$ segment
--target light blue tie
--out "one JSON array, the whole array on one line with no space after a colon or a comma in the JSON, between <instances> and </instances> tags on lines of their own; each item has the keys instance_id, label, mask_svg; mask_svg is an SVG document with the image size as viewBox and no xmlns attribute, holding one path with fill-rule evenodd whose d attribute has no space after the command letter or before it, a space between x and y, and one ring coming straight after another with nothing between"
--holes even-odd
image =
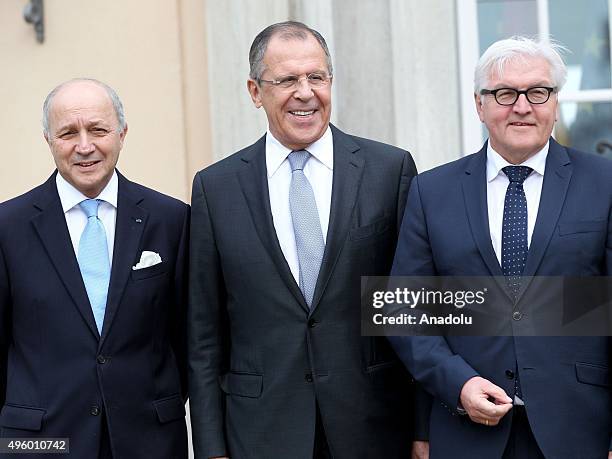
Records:
<instances>
[{"instance_id":1,"label":"light blue tie","mask_svg":"<svg viewBox=\"0 0 612 459\"><path fill-rule=\"evenodd\" d=\"M323 256L325 246L317 207L313 190L303 171L305 165L311 155L306 150L292 151L288 157L292 172L289 195L290 208L297 250L299 266L299 285L308 306L312 305L315 288Z\"/></svg>"},{"instance_id":2,"label":"light blue tie","mask_svg":"<svg viewBox=\"0 0 612 459\"><path fill-rule=\"evenodd\" d=\"M103 324L110 277L110 266L107 242L105 229L98 217L99 200L88 199L81 202L79 206L87 216L87 223L80 239L78 253L78 261L81 273L92 309L98 331L101 334Z\"/></svg>"}]
</instances>

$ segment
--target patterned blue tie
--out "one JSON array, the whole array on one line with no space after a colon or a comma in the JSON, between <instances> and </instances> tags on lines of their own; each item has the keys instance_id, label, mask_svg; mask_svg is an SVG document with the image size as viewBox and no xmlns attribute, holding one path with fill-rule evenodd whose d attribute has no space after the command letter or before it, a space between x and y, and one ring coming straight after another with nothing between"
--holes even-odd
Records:
<instances>
[{"instance_id":1,"label":"patterned blue tie","mask_svg":"<svg viewBox=\"0 0 612 459\"><path fill-rule=\"evenodd\" d=\"M98 216L99 200L88 199L81 202L79 206L87 216L87 223L80 239L78 253L78 261L80 269L99 333L101 334L104 319L110 276L110 266L106 234L104 227Z\"/></svg>"},{"instance_id":2,"label":"patterned blue tie","mask_svg":"<svg viewBox=\"0 0 612 459\"><path fill-rule=\"evenodd\" d=\"M294 231L299 265L299 285L308 306L312 305L313 297L325 246L317 207L313 190L303 171L305 165L310 157L310 153L304 150L290 152L288 158L292 171L289 195L290 209Z\"/></svg>"},{"instance_id":3,"label":"patterned blue tie","mask_svg":"<svg viewBox=\"0 0 612 459\"><path fill-rule=\"evenodd\" d=\"M501 261L503 274L507 277L508 286L516 299L520 289L521 279L525 266L528 251L527 204L523 183L532 171L532 168L525 166L507 166L502 169L510 181L507 188L504 205L502 232L502 250Z\"/></svg>"}]
</instances>

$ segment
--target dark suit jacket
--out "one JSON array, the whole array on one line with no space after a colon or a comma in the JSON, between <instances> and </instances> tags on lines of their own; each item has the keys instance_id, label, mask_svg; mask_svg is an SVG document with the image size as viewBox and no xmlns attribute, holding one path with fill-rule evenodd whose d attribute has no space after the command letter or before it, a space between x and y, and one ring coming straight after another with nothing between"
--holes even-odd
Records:
<instances>
[{"instance_id":1,"label":"dark suit jacket","mask_svg":"<svg viewBox=\"0 0 612 459\"><path fill-rule=\"evenodd\" d=\"M187 450L184 410L186 365L184 329L189 209L186 204L129 181L119 174L118 200L112 269L105 319L101 338L98 333L66 224L53 174L45 183L25 194L0 205L0 353L3 357L1 369L9 375L0 380L0 437L70 437L70 458L97 458L103 418L107 421L114 459L186 458ZM143 250L159 252L163 263L137 271L131 269L139 260Z\"/></svg>"},{"instance_id":2,"label":"dark suit jacket","mask_svg":"<svg viewBox=\"0 0 612 459\"><path fill-rule=\"evenodd\" d=\"M509 433L513 411L505 416L497 427L486 427L456 413L462 386L472 376L479 375L502 387L511 397L514 393L512 372L518 362L522 393L532 430L544 455L551 458L603 458L608 449L612 427L612 411L609 374L610 342L609 337L396 337L391 340L402 361L434 399L424 417L429 419L429 425L421 425L421 435L429 429L431 458L501 458ZM486 185L486 144L480 152L419 175L412 183L392 271L393 275L478 276L503 276L491 243L488 223ZM612 162L561 146L551 138L538 213L524 272L525 276L608 276L612 274ZM545 291L531 291L528 285L518 303L518 308L530 308ZM497 294L506 300L507 322L516 333L524 323L512 320L513 306L509 296Z\"/></svg>"},{"instance_id":3,"label":"dark suit jacket","mask_svg":"<svg viewBox=\"0 0 612 459\"><path fill-rule=\"evenodd\" d=\"M373 141L350 136L332 127L334 146L333 186L329 228L324 256L310 312L284 258L275 232L270 207L265 161L265 138L197 174L193 183L189 325L190 401L195 452L198 459L227 454L234 458L312 458L317 403L334 459L391 458L408 457L411 439L408 398L411 384L407 374L385 339L360 336L360 276L389 273L408 186L416 168L408 152Z\"/></svg>"}]
</instances>

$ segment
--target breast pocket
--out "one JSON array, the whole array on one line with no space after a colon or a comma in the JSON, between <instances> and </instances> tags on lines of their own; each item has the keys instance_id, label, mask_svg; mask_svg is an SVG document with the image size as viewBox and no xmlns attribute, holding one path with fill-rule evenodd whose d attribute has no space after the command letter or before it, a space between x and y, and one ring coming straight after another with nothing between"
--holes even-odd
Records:
<instances>
[{"instance_id":1,"label":"breast pocket","mask_svg":"<svg viewBox=\"0 0 612 459\"><path fill-rule=\"evenodd\" d=\"M560 222L558 226L558 235L554 236L547 252L550 256L549 261L559 263L560 269L565 269L565 273L570 270L575 275L591 275L596 273L597 267L601 266L606 253L607 221L582 221Z\"/></svg>"},{"instance_id":2,"label":"breast pocket","mask_svg":"<svg viewBox=\"0 0 612 459\"><path fill-rule=\"evenodd\" d=\"M369 224L355 228L351 229L349 233L349 239L352 241L360 241L371 238L378 235L383 234L391 228L392 224L392 217L384 217Z\"/></svg>"},{"instance_id":3,"label":"breast pocket","mask_svg":"<svg viewBox=\"0 0 612 459\"><path fill-rule=\"evenodd\" d=\"M162 262L152 266L145 268L134 270L132 268L131 275L131 279L135 281L146 279L163 275L167 272L167 264Z\"/></svg>"},{"instance_id":4,"label":"breast pocket","mask_svg":"<svg viewBox=\"0 0 612 459\"><path fill-rule=\"evenodd\" d=\"M580 362L576 362L575 365L577 380L582 383L606 387L610 387L610 372L608 367L606 366L596 364Z\"/></svg>"},{"instance_id":5,"label":"breast pocket","mask_svg":"<svg viewBox=\"0 0 612 459\"><path fill-rule=\"evenodd\" d=\"M560 222L558 227L560 236L564 236L583 233L602 232L606 230L607 225L607 221L602 220L600 221L584 221L564 222Z\"/></svg>"}]
</instances>

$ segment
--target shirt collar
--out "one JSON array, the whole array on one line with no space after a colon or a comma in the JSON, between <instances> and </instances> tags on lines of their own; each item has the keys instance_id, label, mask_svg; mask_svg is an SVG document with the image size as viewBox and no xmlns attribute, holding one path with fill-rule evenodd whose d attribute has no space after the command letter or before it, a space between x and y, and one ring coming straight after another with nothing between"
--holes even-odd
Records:
<instances>
[{"instance_id":1,"label":"shirt collar","mask_svg":"<svg viewBox=\"0 0 612 459\"><path fill-rule=\"evenodd\" d=\"M486 168L487 182L491 182L494 179L501 173L503 174L502 169L507 166L512 166L514 165L508 162L498 153L492 148L490 142L487 142L487 163ZM530 157L524 162L519 165L523 166L527 166L533 169L537 173L543 176L545 169L546 161L549 149L549 140L542 149Z\"/></svg>"},{"instance_id":2,"label":"shirt collar","mask_svg":"<svg viewBox=\"0 0 612 459\"><path fill-rule=\"evenodd\" d=\"M79 191L71 184L65 180L59 172L56 175L56 185L64 213L76 206L81 202L89 198ZM94 199L100 199L110 204L115 208L117 208L118 185L118 179L116 171L114 171L108 183L99 195Z\"/></svg>"},{"instance_id":3,"label":"shirt collar","mask_svg":"<svg viewBox=\"0 0 612 459\"><path fill-rule=\"evenodd\" d=\"M276 172L287 157L292 151L280 143L272 134L268 128L266 135L266 164L268 177L272 177ZM322 137L306 148L306 149L312 156L329 169L333 171L333 137L329 125Z\"/></svg>"}]
</instances>

